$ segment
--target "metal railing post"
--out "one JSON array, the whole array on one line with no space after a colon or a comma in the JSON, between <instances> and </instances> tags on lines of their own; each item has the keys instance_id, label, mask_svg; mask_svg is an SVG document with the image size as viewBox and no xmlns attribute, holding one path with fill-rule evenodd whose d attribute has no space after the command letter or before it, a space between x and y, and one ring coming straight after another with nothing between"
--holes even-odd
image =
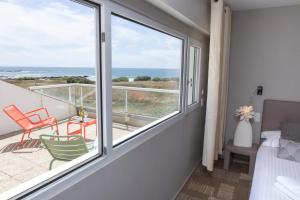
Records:
<instances>
[{"instance_id":1,"label":"metal railing post","mask_svg":"<svg viewBox=\"0 0 300 200\"><path fill-rule=\"evenodd\" d=\"M128 89L125 89L125 113L128 113Z\"/></svg>"},{"instance_id":2,"label":"metal railing post","mask_svg":"<svg viewBox=\"0 0 300 200\"><path fill-rule=\"evenodd\" d=\"M69 102L72 103L72 86L69 86Z\"/></svg>"},{"instance_id":3,"label":"metal railing post","mask_svg":"<svg viewBox=\"0 0 300 200\"><path fill-rule=\"evenodd\" d=\"M81 85L80 87L80 103L83 108L83 89Z\"/></svg>"},{"instance_id":4,"label":"metal railing post","mask_svg":"<svg viewBox=\"0 0 300 200\"><path fill-rule=\"evenodd\" d=\"M125 118L126 128L128 131L128 128L129 130L128 123L130 120L128 114L128 90L126 87L125 92Z\"/></svg>"}]
</instances>

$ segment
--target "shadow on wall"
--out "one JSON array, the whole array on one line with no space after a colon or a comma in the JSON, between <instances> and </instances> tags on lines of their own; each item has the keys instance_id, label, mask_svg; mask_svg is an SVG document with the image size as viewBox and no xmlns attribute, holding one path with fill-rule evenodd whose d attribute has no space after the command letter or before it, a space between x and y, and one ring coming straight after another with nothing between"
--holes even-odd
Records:
<instances>
[{"instance_id":1,"label":"shadow on wall","mask_svg":"<svg viewBox=\"0 0 300 200\"><path fill-rule=\"evenodd\" d=\"M44 96L38 94L20 87L7 83L3 81L0 81L0 94L2 94L0 100L0 124L2 124L0 127L0 135L3 135L12 132L20 130L20 127L4 113L2 109L7 106L13 104L17 105L22 111L27 112L35 109L39 107L45 107L49 112L50 116L55 116L59 120L64 119L76 114L76 110L74 106L48 97Z\"/></svg>"}]
</instances>

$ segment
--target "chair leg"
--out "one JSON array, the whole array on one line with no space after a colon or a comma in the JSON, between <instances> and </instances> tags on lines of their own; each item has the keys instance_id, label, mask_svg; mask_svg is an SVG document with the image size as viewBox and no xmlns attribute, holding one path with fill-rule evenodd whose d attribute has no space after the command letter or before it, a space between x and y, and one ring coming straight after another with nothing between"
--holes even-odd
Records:
<instances>
[{"instance_id":1,"label":"chair leg","mask_svg":"<svg viewBox=\"0 0 300 200\"><path fill-rule=\"evenodd\" d=\"M21 145L23 143L24 137L26 133L26 131L24 131L22 137L21 136L21 141L18 143Z\"/></svg>"},{"instance_id":2,"label":"chair leg","mask_svg":"<svg viewBox=\"0 0 300 200\"><path fill-rule=\"evenodd\" d=\"M59 132L57 120L55 120L55 124L57 132L57 135L59 135Z\"/></svg>"},{"instance_id":3,"label":"chair leg","mask_svg":"<svg viewBox=\"0 0 300 200\"><path fill-rule=\"evenodd\" d=\"M53 162L57 159L53 159L50 163L49 168L49 170L52 170Z\"/></svg>"},{"instance_id":4,"label":"chair leg","mask_svg":"<svg viewBox=\"0 0 300 200\"><path fill-rule=\"evenodd\" d=\"M31 131L32 130L29 130L28 134L28 138L31 139L33 138L30 137Z\"/></svg>"}]
</instances>

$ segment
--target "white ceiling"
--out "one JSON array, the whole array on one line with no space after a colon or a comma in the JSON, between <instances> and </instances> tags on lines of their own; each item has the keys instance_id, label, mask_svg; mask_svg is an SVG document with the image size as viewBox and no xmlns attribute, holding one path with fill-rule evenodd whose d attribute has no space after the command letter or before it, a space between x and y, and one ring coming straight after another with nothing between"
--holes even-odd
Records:
<instances>
[{"instance_id":1,"label":"white ceiling","mask_svg":"<svg viewBox=\"0 0 300 200\"><path fill-rule=\"evenodd\" d=\"M256 9L263 8L276 7L289 6L296 5L300 5L300 0L225 0L226 3L230 6L232 10L243 10Z\"/></svg>"}]
</instances>

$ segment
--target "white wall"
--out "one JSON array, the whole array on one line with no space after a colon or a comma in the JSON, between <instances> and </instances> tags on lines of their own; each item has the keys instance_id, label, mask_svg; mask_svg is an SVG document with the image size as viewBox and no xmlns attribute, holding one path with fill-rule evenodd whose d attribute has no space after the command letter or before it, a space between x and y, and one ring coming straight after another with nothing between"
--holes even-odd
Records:
<instances>
[{"instance_id":1,"label":"white wall","mask_svg":"<svg viewBox=\"0 0 300 200\"><path fill-rule=\"evenodd\" d=\"M204 42L208 42L209 35L202 32L198 29L187 22L185 23L177 17L171 14L170 9L179 13L186 18L187 18L196 23L198 27L202 27L200 28L205 30L204 31L209 33L210 21L210 6L207 2L207 0L185 0L181 2L190 1L186 4L182 3L187 11L185 12L183 13L170 6L179 5L178 2L182 0L168 0L168 4L160 0L112 0L130 9L139 11L137 12L146 15L151 19L171 28L178 31L186 34L193 37L193 38ZM189 18L191 15L199 17L202 22L196 22ZM161 2L162 4L168 8L165 9L159 7ZM193 8L193 10L189 12L187 10Z\"/></svg>"},{"instance_id":2,"label":"white wall","mask_svg":"<svg viewBox=\"0 0 300 200\"><path fill-rule=\"evenodd\" d=\"M172 15L180 20L184 22L189 23L195 27L196 28L202 31L207 34L209 34L210 30L210 5L208 0L146 0L149 2Z\"/></svg>"},{"instance_id":3,"label":"white wall","mask_svg":"<svg viewBox=\"0 0 300 200\"><path fill-rule=\"evenodd\" d=\"M0 102L0 124L2 124L0 127L0 136L12 132L17 131L21 129L15 122L4 113L2 109L8 105L15 104L21 111L26 112L36 109L40 107L44 107L47 108L50 116L55 116L59 120L64 119L76 113L75 107L71 106L66 103L61 102L54 99L43 96L41 100L41 95L38 94L6 82L0 80L0 95L1 93Z\"/></svg>"},{"instance_id":4,"label":"white wall","mask_svg":"<svg viewBox=\"0 0 300 200\"><path fill-rule=\"evenodd\" d=\"M238 120L234 116L234 112L237 107L248 103L252 94L258 85L264 86L264 92L263 96L254 95L253 99L254 111L262 113L263 103L263 99L276 99L283 100L300 101L300 94L299 90L300 80L299 76L300 74L300 25L299 21L300 17L300 6L293 6L289 7L285 7L233 12L230 61L230 70L229 93L228 109L226 135L227 140L233 137L234 131ZM258 143L261 123L254 123L254 141Z\"/></svg>"}]
</instances>

